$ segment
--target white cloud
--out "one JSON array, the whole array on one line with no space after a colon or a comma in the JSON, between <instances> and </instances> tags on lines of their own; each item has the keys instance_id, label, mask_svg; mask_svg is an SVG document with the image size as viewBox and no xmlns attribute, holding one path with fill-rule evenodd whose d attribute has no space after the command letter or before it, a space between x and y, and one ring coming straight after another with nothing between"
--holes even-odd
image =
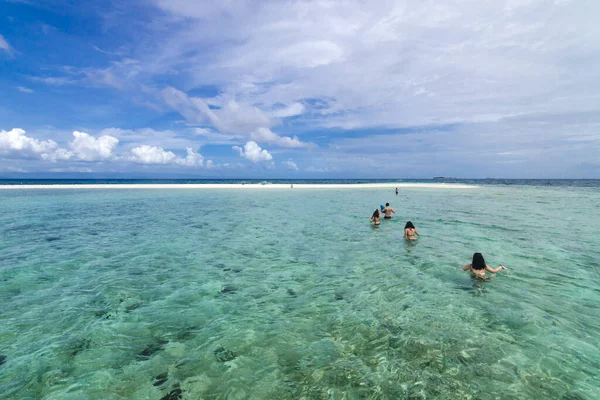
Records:
<instances>
[{"instance_id":1,"label":"white cloud","mask_svg":"<svg viewBox=\"0 0 600 400\"><path fill-rule=\"evenodd\" d=\"M195 128L194 131L195 134L201 136L209 136L215 133L210 129L208 128Z\"/></svg>"},{"instance_id":2,"label":"white cloud","mask_svg":"<svg viewBox=\"0 0 600 400\"><path fill-rule=\"evenodd\" d=\"M0 50L2 50L6 52L10 55L14 54L13 53L13 50L9 43L8 42L4 37L4 36L0 34Z\"/></svg>"},{"instance_id":3,"label":"white cloud","mask_svg":"<svg viewBox=\"0 0 600 400\"><path fill-rule=\"evenodd\" d=\"M38 77L33 76L29 77L29 79L35 82L39 82L52 86L60 86L77 83L77 80L72 78L64 77Z\"/></svg>"},{"instance_id":4,"label":"white cloud","mask_svg":"<svg viewBox=\"0 0 600 400\"><path fill-rule=\"evenodd\" d=\"M311 166L308 167L304 169L304 171L310 173L325 173L336 172L340 172L340 168L336 167L326 167L322 168Z\"/></svg>"},{"instance_id":5,"label":"white cloud","mask_svg":"<svg viewBox=\"0 0 600 400\"><path fill-rule=\"evenodd\" d=\"M84 167L68 167L64 168L51 168L47 170L50 172L73 172L86 173L90 173L94 171L90 168Z\"/></svg>"},{"instance_id":6,"label":"white cloud","mask_svg":"<svg viewBox=\"0 0 600 400\"><path fill-rule=\"evenodd\" d=\"M17 128L8 131L0 130L0 154L11 155L19 157L37 157L48 161L65 160L72 157L72 153L60 148L57 143L50 139L43 141L27 136L25 130Z\"/></svg>"},{"instance_id":7,"label":"white cloud","mask_svg":"<svg viewBox=\"0 0 600 400\"><path fill-rule=\"evenodd\" d=\"M305 112L306 108L303 104L296 102L284 108L278 108L273 110L268 113L269 116L273 118L284 118L301 115Z\"/></svg>"},{"instance_id":8,"label":"white cloud","mask_svg":"<svg viewBox=\"0 0 600 400\"><path fill-rule=\"evenodd\" d=\"M101 135L109 135L118 138L122 144L127 148L132 148L144 145L175 149L191 147L198 147L196 139L190 137L191 133L186 130L182 131L174 130L157 130L149 128L132 129L108 128L100 132Z\"/></svg>"},{"instance_id":9,"label":"white cloud","mask_svg":"<svg viewBox=\"0 0 600 400\"><path fill-rule=\"evenodd\" d=\"M204 99L190 97L186 94L174 88L167 88L162 93L164 100L191 122L200 123L209 123L215 126L221 133L215 133L205 128L196 128L196 134L215 139L220 135L226 140L236 138L241 136L250 137L253 141L266 143L282 147L295 148L304 148L315 147L312 143L301 142L297 137L281 137L270 130L268 126L272 125L272 121L259 109L248 104L238 102L232 99L225 100L217 98L211 99L213 104L219 105L220 109L211 109ZM295 103L288 107L273 113L280 117L296 115L304 110L304 106L299 103Z\"/></svg>"},{"instance_id":10,"label":"white cloud","mask_svg":"<svg viewBox=\"0 0 600 400\"><path fill-rule=\"evenodd\" d=\"M61 160L68 160L72 158L73 157L73 153L65 149L61 148L57 148L55 151L41 154L41 158L46 161L55 162Z\"/></svg>"},{"instance_id":11,"label":"white cloud","mask_svg":"<svg viewBox=\"0 0 600 400\"><path fill-rule=\"evenodd\" d=\"M353 0L338 2L323 0L197 2L193 0L155 0L149 3L159 8L152 24L138 24L141 33L123 47L127 53L114 54L103 68L66 69L53 78L51 70L40 79L54 85L81 82L124 89L137 103L157 102L183 115L187 123L202 127L196 136L192 132L128 131L117 137L126 150L144 145L170 149L196 148L207 143L234 145L251 141L276 153L277 147L294 148L310 147L304 132L316 132L320 147L304 153L315 160L296 158L303 165L314 165L315 169L342 168L346 170L374 168L385 159L386 172L465 175L475 169L464 162L466 152L472 160L492 147L502 161L479 159L477 173L518 174L499 164L522 162L523 171L544 171L544 161L551 171L598 163L598 122L583 120L576 124L571 120L583 114L599 116L600 92L600 30L596 29L600 2L541 0L427 2L411 0L364 2ZM396 135L384 135L383 128L415 128ZM347 136L345 129L365 129ZM540 116L536 122L542 129L526 118ZM411 161L420 168L405 169ZM331 141L335 146L320 145Z\"/></svg>"},{"instance_id":12,"label":"white cloud","mask_svg":"<svg viewBox=\"0 0 600 400\"><path fill-rule=\"evenodd\" d=\"M471 0L450 3L413 0L372 2L348 1L338 4L326 1L263 2L259 5L246 1L210 6L190 0L167 1L157 0L156 4L179 23L147 51L143 67L158 74L177 69L189 85L219 85L222 100L230 98L259 109L272 118L278 118L277 105L305 104L303 118L313 126L351 128L372 127L395 127L494 120L520 114L589 110L600 102L600 69L596 67L596 55L600 50L600 31L594 30L596 16L600 11L600 3L586 4L548 0L521 0L508 3ZM254 124L252 132L261 127L272 128L272 124Z\"/></svg>"},{"instance_id":13,"label":"white cloud","mask_svg":"<svg viewBox=\"0 0 600 400\"><path fill-rule=\"evenodd\" d=\"M196 166L198 167L202 167L204 163L204 157L191 148L186 148L187 156L184 158L180 158L175 160L176 163L184 166L188 166L192 167Z\"/></svg>"},{"instance_id":14,"label":"white cloud","mask_svg":"<svg viewBox=\"0 0 600 400\"><path fill-rule=\"evenodd\" d=\"M17 86L17 89L19 92L31 94L31 93L35 93L34 92L32 89L25 87L21 86Z\"/></svg>"},{"instance_id":15,"label":"white cloud","mask_svg":"<svg viewBox=\"0 0 600 400\"><path fill-rule=\"evenodd\" d=\"M290 148L307 148L314 147L313 143L302 142L296 137L291 138L289 137L281 137L270 130L269 128L259 128L250 135L251 139L258 142L264 142L273 145Z\"/></svg>"},{"instance_id":16,"label":"white cloud","mask_svg":"<svg viewBox=\"0 0 600 400\"><path fill-rule=\"evenodd\" d=\"M291 160L289 160L281 163L285 168L291 171L299 171L299 170L298 166Z\"/></svg>"},{"instance_id":17,"label":"white cloud","mask_svg":"<svg viewBox=\"0 0 600 400\"><path fill-rule=\"evenodd\" d=\"M71 149L78 159L85 161L92 161L105 160L114 157L113 151L115 150L119 142L117 138L111 136L105 135L96 138L83 132L75 131L73 133L74 139L69 144Z\"/></svg>"},{"instance_id":18,"label":"white cloud","mask_svg":"<svg viewBox=\"0 0 600 400\"><path fill-rule=\"evenodd\" d=\"M243 149L237 146L232 146L233 150L237 151L241 157L243 157L255 163L263 161L270 161L273 159L271 154L266 150L262 149L257 143L253 141L248 141Z\"/></svg>"},{"instance_id":19,"label":"white cloud","mask_svg":"<svg viewBox=\"0 0 600 400\"><path fill-rule=\"evenodd\" d=\"M209 123L213 125L220 131L224 133L234 133L239 134L247 131L251 131L259 127L270 126L271 122L269 118L257 108L246 103L239 102L232 98L228 99L213 99L213 104L218 103L219 109L211 109L205 100L197 97L190 97L186 94L174 88L170 87L162 91L162 96L166 103L185 117L188 121L198 123Z\"/></svg>"},{"instance_id":20,"label":"white cloud","mask_svg":"<svg viewBox=\"0 0 600 400\"><path fill-rule=\"evenodd\" d=\"M174 164L189 167L203 167L204 163L204 157L193 149L188 147L186 150L187 154L186 157L179 157L174 153L166 150L158 146L141 145L130 150L130 153L127 159L136 163L143 164L160 164L164 165L169 164Z\"/></svg>"},{"instance_id":21,"label":"white cloud","mask_svg":"<svg viewBox=\"0 0 600 400\"><path fill-rule=\"evenodd\" d=\"M143 145L142 146L136 147L131 150L131 156L129 157L130 161L142 164L169 164L176 161L177 157L174 153L170 151L165 151L162 147Z\"/></svg>"},{"instance_id":22,"label":"white cloud","mask_svg":"<svg viewBox=\"0 0 600 400\"><path fill-rule=\"evenodd\" d=\"M276 57L281 64L288 65L293 68L312 68L326 65L342 60L342 50L337 44L331 41L317 40L319 41L308 41L297 43L279 50Z\"/></svg>"}]
</instances>

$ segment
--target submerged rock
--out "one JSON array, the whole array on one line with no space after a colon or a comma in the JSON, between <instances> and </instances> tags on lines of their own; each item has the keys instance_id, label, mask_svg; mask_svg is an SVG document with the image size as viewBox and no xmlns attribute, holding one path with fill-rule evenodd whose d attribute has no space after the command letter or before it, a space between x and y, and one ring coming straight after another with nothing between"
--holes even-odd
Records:
<instances>
[{"instance_id":1,"label":"submerged rock","mask_svg":"<svg viewBox=\"0 0 600 400\"><path fill-rule=\"evenodd\" d=\"M134 303L125 307L125 312L128 313L135 310L141 306L143 304L141 303Z\"/></svg>"},{"instance_id":2,"label":"submerged rock","mask_svg":"<svg viewBox=\"0 0 600 400\"><path fill-rule=\"evenodd\" d=\"M287 289L287 294L293 297L296 297L296 292L292 289Z\"/></svg>"},{"instance_id":3,"label":"submerged rock","mask_svg":"<svg viewBox=\"0 0 600 400\"><path fill-rule=\"evenodd\" d=\"M225 285L220 292L222 294L232 294L236 293L238 289L235 286L231 285Z\"/></svg>"},{"instance_id":4,"label":"submerged rock","mask_svg":"<svg viewBox=\"0 0 600 400\"><path fill-rule=\"evenodd\" d=\"M233 351L225 349L224 347L220 346L213 352L218 362L227 362L232 360L236 358L237 356Z\"/></svg>"},{"instance_id":5,"label":"submerged rock","mask_svg":"<svg viewBox=\"0 0 600 400\"><path fill-rule=\"evenodd\" d=\"M575 392L567 392L562 396L561 400L585 400L587 399L580 394Z\"/></svg>"},{"instance_id":6,"label":"submerged rock","mask_svg":"<svg viewBox=\"0 0 600 400\"><path fill-rule=\"evenodd\" d=\"M161 339L156 342L151 344L142 351L138 356L139 359L143 359L144 360L149 359L152 355L158 351L163 349L164 345L168 343L168 341L164 340Z\"/></svg>"},{"instance_id":7,"label":"submerged rock","mask_svg":"<svg viewBox=\"0 0 600 400\"><path fill-rule=\"evenodd\" d=\"M153 385L154 386L159 386L166 382L168 379L168 374L166 371L165 373L157 375L154 380Z\"/></svg>"},{"instance_id":8,"label":"submerged rock","mask_svg":"<svg viewBox=\"0 0 600 400\"><path fill-rule=\"evenodd\" d=\"M167 394L160 399L161 400L180 400L182 397L182 390L179 388L175 388Z\"/></svg>"},{"instance_id":9,"label":"submerged rock","mask_svg":"<svg viewBox=\"0 0 600 400\"><path fill-rule=\"evenodd\" d=\"M343 300L344 298L343 294L341 293L335 293L335 300Z\"/></svg>"},{"instance_id":10,"label":"submerged rock","mask_svg":"<svg viewBox=\"0 0 600 400\"><path fill-rule=\"evenodd\" d=\"M193 327L185 327L178 332L175 336L177 340L187 340L193 337L200 328L195 326L191 326Z\"/></svg>"},{"instance_id":11,"label":"submerged rock","mask_svg":"<svg viewBox=\"0 0 600 400\"><path fill-rule=\"evenodd\" d=\"M50 237L46 237L45 239L47 242L51 242L56 241L61 239L60 237L56 236L48 236Z\"/></svg>"},{"instance_id":12,"label":"submerged rock","mask_svg":"<svg viewBox=\"0 0 600 400\"><path fill-rule=\"evenodd\" d=\"M84 350L89 349L91 345L91 341L92 340L83 338L84 339L78 339L71 343L69 347L69 352L71 356L75 356Z\"/></svg>"},{"instance_id":13,"label":"submerged rock","mask_svg":"<svg viewBox=\"0 0 600 400\"><path fill-rule=\"evenodd\" d=\"M0 365L4 364L6 362L7 356L4 355L0 355Z\"/></svg>"}]
</instances>

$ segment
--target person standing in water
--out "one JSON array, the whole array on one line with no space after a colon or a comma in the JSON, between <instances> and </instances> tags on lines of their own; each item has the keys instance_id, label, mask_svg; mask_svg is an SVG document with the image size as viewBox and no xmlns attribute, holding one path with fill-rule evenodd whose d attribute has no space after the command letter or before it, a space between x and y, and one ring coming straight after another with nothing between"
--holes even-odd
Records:
<instances>
[{"instance_id":1,"label":"person standing in water","mask_svg":"<svg viewBox=\"0 0 600 400\"><path fill-rule=\"evenodd\" d=\"M371 222L374 222L375 226L379 226L380 224L380 213L379 209L376 209L372 215L372 216L370 219Z\"/></svg>"},{"instance_id":2,"label":"person standing in water","mask_svg":"<svg viewBox=\"0 0 600 400\"><path fill-rule=\"evenodd\" d=\"M392 215L391 214L396 212L396 210L390 207L389 203L386 203L386 205L384 209L382 210L384 214L385 214L384 219L391 219L392 217Z\"/></svg>"},{"instance_id":3,"label":"person standing in water","mask_svg":"<svg viewBox=\"0 0 600 400\"><path fill-rule=\"evenodd\" d=\"M416 240L415 235L420 236L420 235L411 221L408 221L405 226L403 238L409 240Z\"/></svg>"},{"instance_id":4,"label":"person standing in water","mask_svg":"<svg viewBox=\"0 0 600 400\"><path fill-rule=\"evenodd\" d=\"M498 272L503 269L506 270L508 269L503 265L501 265L496 268L492 268L488 265L486 263L481 253L474 253L471 264L466 265L461 269L464 271L471 270L472 275L480 279L489 279L485 272L486 270L494 274Z\"/></svg>"},{"instance_id":5,"label":"person standing in water","mask_svg":"<svg viewBox=\"0 0 600 400\"><path fill-rule=\"evenodd\" d=\"M395 193L397 196L399 192L398 187L396 187L395 192Z\"/></svg>"}]
</instances>

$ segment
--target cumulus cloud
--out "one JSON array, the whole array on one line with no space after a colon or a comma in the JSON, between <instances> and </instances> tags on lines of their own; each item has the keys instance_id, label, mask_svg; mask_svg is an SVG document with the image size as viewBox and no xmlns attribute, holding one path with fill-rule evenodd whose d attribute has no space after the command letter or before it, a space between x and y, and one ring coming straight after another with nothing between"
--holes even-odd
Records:
<instances>
[{"instance_id":1,"label":"cumulus cloud","mask_svg":"<svg viewBox=\"0 0 600 400\"><path fill-rule=\"evenodd\" d=\"M187 156L184 158L180 158L176 159L176 163L184 166L195 167L193 166L202 167L204 163L204 157L191 148L186 148Z\"/></svg>"},{"instance_id":2,"label":"cumulus cloud","mask_svg":"<svg viewBox=\"0 0 600 400\"><path fill-rule=\"evenodd\" d=\"M128 160L141 164L163 164L161 165L172 164L188 167L203 167L204 163L204 157L193 149L188 147L186 150L187 154L186 157L179 157L174 153L157 146L142 145L131 149Z\"/></svg>"},{"instance_id":3,"label":"cumulus cloud","mask_svg":"<svg viewBox=\"0 0 600 400\"><path fill-rule=\"evenodd\" d=\"M291 171L299 171L299 170L298 166L291 160L289 160L281 163L285 168Z\"/></svg>"},{"instance_id":4,"label":"cumulus cloud","mask_svg":"<svg viewBox=\"0 0 600 400\"><path fill-rule=\"evenodd\" d=\"M71 149L78 159L85 161L96 161L109 159L113 157L113 153L120 141L116 138L111 136L105 135L96 138L84 132L74 131L73 134L74 139L69 144Z\"/></svg>"},{"instance_id":5,"label":"cumulus cloud","mask_svg":"<svg viewBox=\"0 0 600 400\"><path fill-rule=\"evenodd\" d=\"M49 161L66 160L72 157L72 153L60 148L57 143L52 140L43 141L27 136L25 130L17 128L8 131L0 130L0 154L27 158L36 157Z\"/></svg>"},{"instance_id":6,"label":"cumulus cloud","mask_svg":"<svg viewBox=\"0 0 600 400\"><path fill-rule=\"evenodd\" d=\"M232 146L233 150L237 151L241 157L243 157L255 163L263 161L270 161L273 159L271 154L266 150L261 148L255 141L250 141L242 148L238 146Z\"/></svg>"},{"instance_id":7,"label":"cumulus cloud","mask_svg":"<svg viewBox=\"0 0 600 400\"><path fill-rule=\"evenodd\" d=\"M131 155L129 158L131 161L142 164L169 164L175 161L177 157L173 152L169 151L165 151L162 147L154 146L143 145L138 147L131 149Z\"/></svg>"},{"instance_id":8,"label":"cumulus cloud","mask_svg":"<svg viewBox=\"0 0 600 400\"><path fill-rule=\"evenodd\" d=\"M77 162L111 162L120 163L129 161L138 164L177 165L185 167L204 167L205 163L204 156L191 147L186 147L184 156L179 156L172 152L165 150L162 146L138 145L123 153L117 152L120 141L115 137L106 134L95 137L84 132L75 131L71 134L73 138L68 144L68 148L63 148L53 140L41 140L28 136L23 129L16 128L9 131L0 130L0 158L11 159L16 162L20 159L36 159L54 163L69 160L73 165L60 166L52 169L53 172L74 172L86 170L87 166L77 165ZM112 128L101 131L105 133L109 132L119 135L136 135L136 131L121 130L117 128ZM206 165L212 169L219 167L209 160Z\"/></svg>"}]
</instances>

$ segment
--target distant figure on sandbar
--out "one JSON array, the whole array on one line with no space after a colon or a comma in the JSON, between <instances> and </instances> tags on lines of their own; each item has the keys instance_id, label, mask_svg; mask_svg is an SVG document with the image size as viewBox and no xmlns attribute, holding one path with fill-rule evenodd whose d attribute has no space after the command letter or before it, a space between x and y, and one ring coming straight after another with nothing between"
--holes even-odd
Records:
<instances>
[{"instance_id":1,"label":"distant figure on sandbar","mask_svg":"<svg viewBox=\"0 0 600 400\"><path fill-rule=\"evenodd\" d=\"M384 214L385 214L384 219L391 219L392 217L392 215L391 214L396 212L396 210L390 207L389 203L386 203L386 205L384 209L382 210Z\"/></svg>"},{"instance_id":2,"label":"distant figure on sandbar","mask_svg":"<svg viewBox=\"0 0 600 400\"><path fill-rule=\"evenodd\" d=\"M506 270L508 269L503 265L501 265L496 268L492 268L488 265L486 263L481 253L474 253L471 264L466 265L461 269L464 271L470 270L473 275L474 276L480 279L487 279L490 277L485 274L486 270L492 273L496 273L503 269Z\"/></svg>"},{"instance_id":3,"label":"distant figure on sandbar","mask_svg":"<svg viewBox=\"0 0 600 400\"><path fill-rule=\"evenodd\" d=\"M375 226L381 225L380 224L380 213L379 209L376 209L372 215L372 216L370 219L371 222L374 222Z\"/></svg>"},{"instance_id":4,"label":"distant figure on sandbar","mask_svg":"<svg viewBox=\"0 0 600 400\"><path fill-rule=\"evenodd\" d=\"M395 193L397 196L399 192L398 187L396 187L395 192Z\"/></svg>"},{"instance_id":5,"label":"distant figure on sandbar","mask_svg":"<svg viewBox=\"0 0 600 400\"><path fill-rule=\"evenodd\" d=\"M416 240L415 235L420 236L420 235L411 221L408 221L405 226L403 238L409 240Z\"/></svg>"}]
</instances>

